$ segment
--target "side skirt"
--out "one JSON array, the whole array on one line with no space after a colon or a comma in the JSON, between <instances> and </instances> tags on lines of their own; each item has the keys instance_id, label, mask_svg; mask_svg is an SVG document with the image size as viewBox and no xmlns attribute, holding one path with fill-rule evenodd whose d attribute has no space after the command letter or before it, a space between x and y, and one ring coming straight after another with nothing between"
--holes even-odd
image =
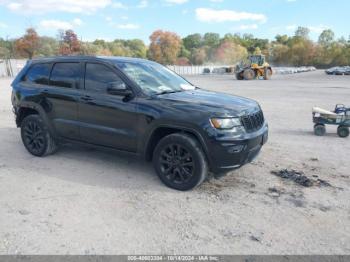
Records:
<instances>
[{"instance_id":1,"label":"side skirt","mask_svg":"<svg viewBox=\"0 0 350 262\"><path fill-rule=\"evenodd\" d=\"M64 138L59 138L58 140L59 144L64 145L76 145L89 148L92 148L107 152L112 152L120 155L133 157L142 159L142 155L138 153L134 152L124 151L126 150L121 150L111 147L103 146L90 143L81 141Z\"/></svg>"}]
</instances>

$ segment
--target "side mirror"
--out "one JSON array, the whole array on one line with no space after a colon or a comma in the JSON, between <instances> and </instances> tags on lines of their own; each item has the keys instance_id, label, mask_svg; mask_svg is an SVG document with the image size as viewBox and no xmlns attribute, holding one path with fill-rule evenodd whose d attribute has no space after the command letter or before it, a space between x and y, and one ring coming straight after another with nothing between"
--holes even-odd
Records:
<instances>
[{"instance_id":1,"label":"side mirror","mask_svg":"<svg viewBox=\"0 0 350 262\"><path fill-rule=\"evenodd\" d=\"M119 81L117 82L112 82L107 84L107 93L111 94L112 95L124 96L128 96L132 94L132 92L127 86L124 82Z\"/></svg>"}]
</instances>

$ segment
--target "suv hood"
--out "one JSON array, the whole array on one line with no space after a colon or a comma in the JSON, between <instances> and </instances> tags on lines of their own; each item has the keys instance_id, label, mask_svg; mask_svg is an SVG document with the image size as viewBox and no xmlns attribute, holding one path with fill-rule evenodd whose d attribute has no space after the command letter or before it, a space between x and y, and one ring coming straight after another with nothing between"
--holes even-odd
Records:
<instances>
[{"instance_id":1,"label":"suv hood","mask_svg":"<svg viewBox=\"0 0 350 262\"><path fill-rule=\"evenodd\" d=\"M207 111L221 115L224 114L226 115L239 116L246 114L253 111L257 111L260 109L259 104L255 101L247 98L209 91L200 89L185 91L181 92L165 94L159 96L160 99L164 99L175 102L174 106L180 103L181 105L194 110Z\"/></svg>"}]
</instances>

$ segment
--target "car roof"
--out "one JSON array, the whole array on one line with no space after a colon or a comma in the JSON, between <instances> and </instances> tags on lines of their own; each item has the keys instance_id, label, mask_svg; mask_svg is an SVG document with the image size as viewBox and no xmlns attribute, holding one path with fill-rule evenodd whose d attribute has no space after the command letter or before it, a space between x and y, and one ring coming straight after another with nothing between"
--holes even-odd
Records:
<instances>
[{"instance_id":1,"label":"car roof","mask_svg":"<svg viewBox=\"0 0 350 262\"><path fill-rule=\"evenodd\" d=\"M81 60L88 61L102 61L115 63L116 62L124 62L145 63L149 63L153 62L145 59L129 57L109 56L55 56L53 57L48 57L36 58L32 59L33 64L34 63L47 62L52 62L73 61L83 61Z\"/></svg>"}]
</instances>

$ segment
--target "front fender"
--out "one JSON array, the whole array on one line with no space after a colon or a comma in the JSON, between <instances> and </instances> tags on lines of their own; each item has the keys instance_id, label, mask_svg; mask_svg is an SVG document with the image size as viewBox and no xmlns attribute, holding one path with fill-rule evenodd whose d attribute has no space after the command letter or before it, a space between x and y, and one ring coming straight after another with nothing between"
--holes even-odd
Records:
<instances>
[{"instance_id":1,"label":"front fender","mask_svg":"<svg viewBox=\"0 0 350 262\"><path fill-rule=\"evenodd\" d=\"M209 162L210 165L212 161L209 156L210 156L206 141L204 135L194 127L184 124L176 123L178 124L168 123L160 123L162 124L157 124L150 128L148 132L146 132L146 133L141 141L143 141L143 143L141 146L142 150L143 148L143 153L142 153L145 159L149 158L148 157L148 149L150 145L151 140L153 136L156 132L158 130L161 128L167 128L177 130L180 132L184 132L192 134L200 143Z\"/></svg>"}]
</instances>

